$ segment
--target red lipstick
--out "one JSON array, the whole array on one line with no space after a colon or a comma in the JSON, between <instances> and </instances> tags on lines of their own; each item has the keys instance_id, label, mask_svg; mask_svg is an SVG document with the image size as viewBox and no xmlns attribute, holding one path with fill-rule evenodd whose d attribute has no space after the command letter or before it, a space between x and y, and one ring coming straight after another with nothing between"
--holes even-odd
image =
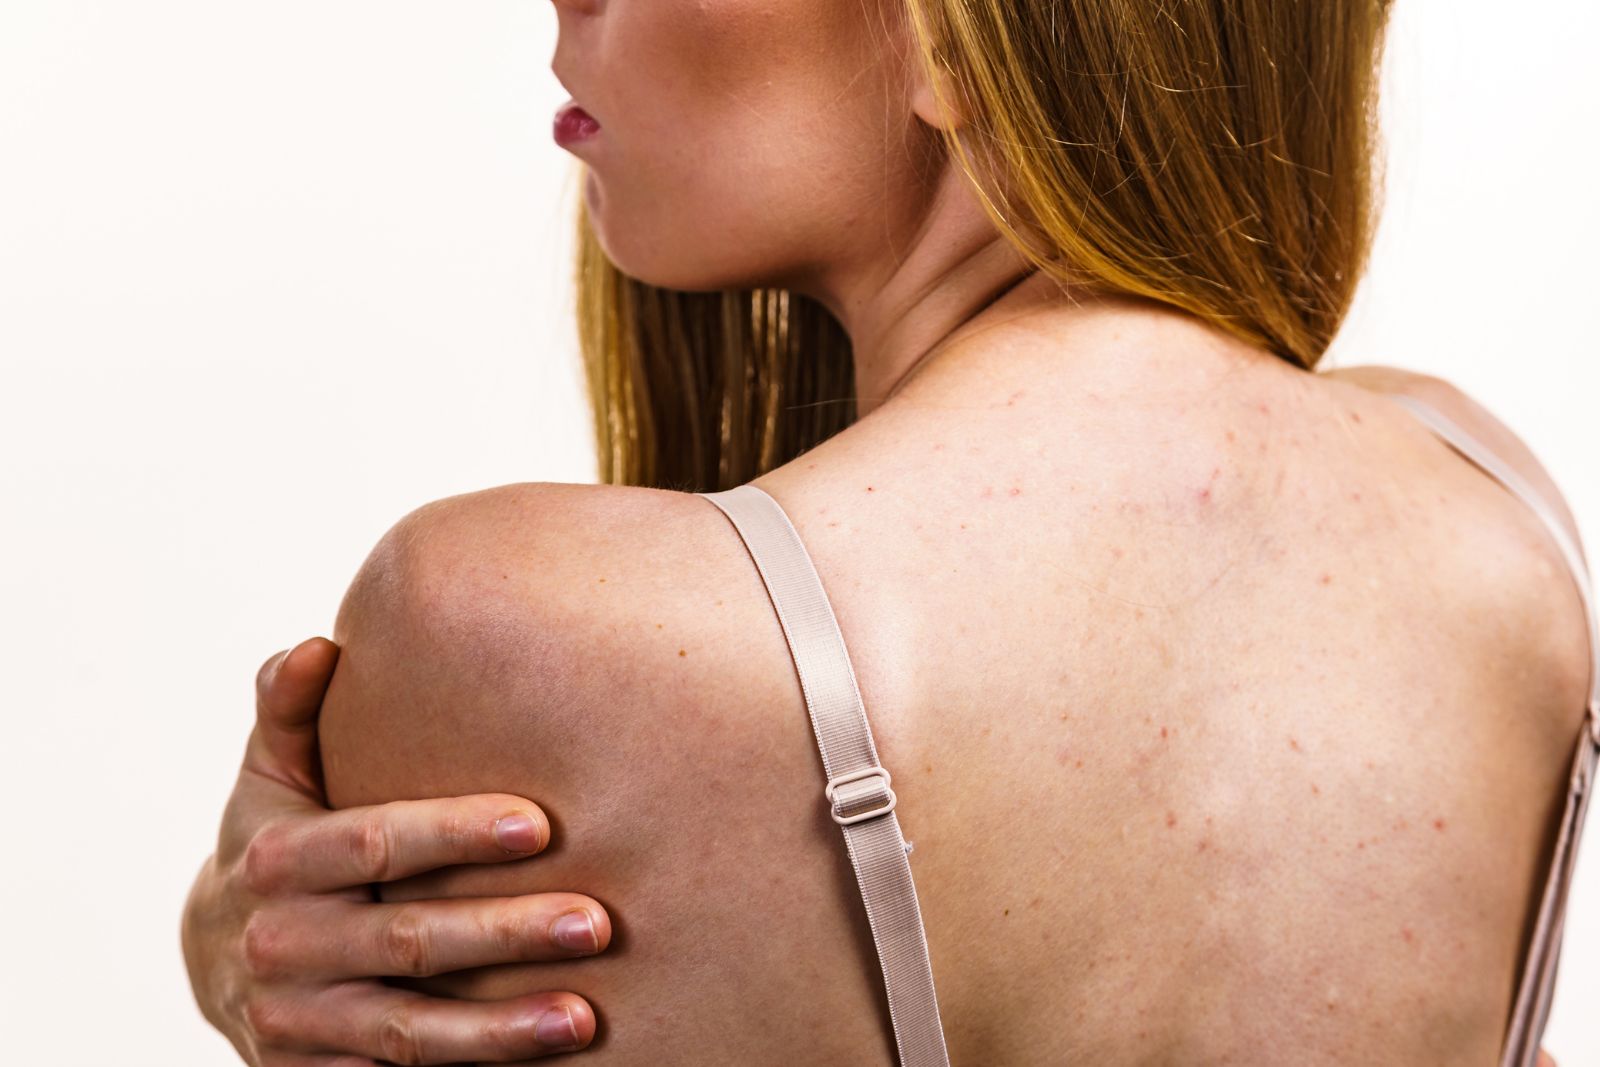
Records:
<instances>
[{"instance_id":1,"label":"red lipstick","mask_svg":"<svg viewBox=\"0 0 1600 1067\"><path fill-rule=\"evenodd\" d=\"M553 123L553 136L557 143L565 147L587 140L597 134L601 124L573 101L569 101L556 112Z\"/></svg>"}]
</instances>

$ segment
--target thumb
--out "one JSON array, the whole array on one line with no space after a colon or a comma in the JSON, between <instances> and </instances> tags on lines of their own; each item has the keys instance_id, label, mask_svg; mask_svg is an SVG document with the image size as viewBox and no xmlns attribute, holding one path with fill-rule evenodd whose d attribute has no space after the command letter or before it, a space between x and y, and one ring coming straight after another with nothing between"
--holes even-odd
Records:
<instances>
[{"instance_id":1,"label":"thumb","mask_svg":"<svg viewBox=\"0 0 1600 1067\"><path fill-rule=\"evenodd\" d=\"M256 722L246 749L244 767L278 781L321 802L323 792L317 743L317 721L341 648L325 638L315 636L267 660L258 671L256 682Z\"/></svg>"}]
</instances>

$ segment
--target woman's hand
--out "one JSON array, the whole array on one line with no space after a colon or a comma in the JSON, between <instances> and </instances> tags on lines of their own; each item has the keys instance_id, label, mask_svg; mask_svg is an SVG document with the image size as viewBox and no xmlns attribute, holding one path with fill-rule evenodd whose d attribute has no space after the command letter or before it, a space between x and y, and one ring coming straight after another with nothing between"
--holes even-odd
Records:
<instances>
[{"instance_id":1,"label":"woman's hand","mask_svg":"<svg viewBox=\"0 0 1600 1067\"><path fill-rule=\"evenodd\" d=\"M595 899L576 893L384 903L377 901L369 883L390 881L447 865L496 862L527 857L549 844L550 823L537 805L521 797L496 793L327 811L317 755L316 720L340 647L315 637L265 662L257 677L257 718L236 785L224 815L216 852L208 858L189 893L180 938L199 1009L253 1067L372 1067L375 1061L406 1065L521 1061L583 1047L593 1039L596 1018L588 1004L574 993L546 992L490 1003L439 998L387 985L378 976L420 977L496 963L568 959L600 951L610 942L610 919ZM571 930L576 948L556 941ZM581 920L592 917L592 937Z\"/></svg>"}]
</instances>

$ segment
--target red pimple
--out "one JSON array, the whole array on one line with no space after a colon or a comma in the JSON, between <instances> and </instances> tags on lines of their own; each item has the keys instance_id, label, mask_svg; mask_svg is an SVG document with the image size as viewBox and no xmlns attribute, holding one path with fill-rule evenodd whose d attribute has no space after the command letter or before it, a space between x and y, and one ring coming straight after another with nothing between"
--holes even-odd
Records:
<instances>
[{"instance_id":1,"label":"red pimple","mask_svg":"<svg viewBox=\"0 0 1600 1067\"><path fill-rule=\"evenodd\" d=\"M1435 818L1432 824L1435 830L1442 832L1445 828L1445 820L1442 818Z\"/></svg>"},{"instance_id":2,"label":"red pimple","mask_svg":"<svg viewBox=\"0 0 1600 1067\"><path fill-rule=\"evenodd\" d=\"M1324 572L1319 578L1319 584L1326 585L1330 584L1332 579L1332 574Z\"/></svg>"},{"instance_id":3,"label":"red pimple","mask_svg":"<svg viewBox=\"0 0 1600 1067\"><path fill-rule=\"evenodd\" d=\"M1168 729L1166 726L1162 726L1160 733L1160 736L1165 740L1168 736Z\"/></svg>"},{"instance_id":4,"label":"red pimple","mask_svg":"<svg viewBox=\"0 0 1600 1067\"><path fill-rule=\"evenodd\" d=\"M1020 487L1012 487L1009 492L1009 495L1014 496L1020 495L1021 491Z\"/></svg>"},{"instance_id":5,"label":"red pimple","mask_svg":"<svg viewBox=\"0 0 1600 1067\"><path fill-rule=\"evenodd\" d=\"M1169 810L1166 814L1165 820L1168 827L1170 828L1175 826L1177 819L1176 814Z\"/></svg>"},{"instance_id":6,"label":"red pimple","mask_svg":"<svg viewBox=\"0 0 1600 1067\"><path fill-rule=\"evenodd\" d=\"M1236 439L1236 433L1230 429L1226 431L1225 437L1228 442L1234 442Z\"/></svg>"},{"instance_id":7,"label":"red pimple","mask_svg":"<svg viewBox=\"0 0 1600 1067\"><path fill-rule=\"evenodd\" d=\"M1361 423L1362 421L1360 414L1358 412L1352 411L1351 414L1352 419L1357 423Z\"/></svg>"},{"instance_id":8,"label":"red pimple","mask_svg":"<svg viewBox=\"0 0 1600 1067\"><path fill-rule=\"evenodd\" d=\"M1415 941L1415 937L1411 928L1407 926L1408 927L1402 927L1401 933L1403 938L1407 943L1411 943Z\"/></svg>"},{"instance_id":9,"label":"red pimple","mask_svg":"<svg viewBox=\"0 0 1600 1067\"><path fill-rule=\"evenodd\" d=\"M1295 737L1288 737L1288 743L1290 748L1295 751L1301 751L1301 747Z\"/></svg>"}]
</instances>

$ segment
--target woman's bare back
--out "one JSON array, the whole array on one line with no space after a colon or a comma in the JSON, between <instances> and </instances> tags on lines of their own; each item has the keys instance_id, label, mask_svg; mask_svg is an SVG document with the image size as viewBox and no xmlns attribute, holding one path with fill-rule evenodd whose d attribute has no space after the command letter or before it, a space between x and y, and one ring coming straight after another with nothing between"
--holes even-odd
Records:
<instances>
[{"instance_id":1,"label":"woman's bare back","mask_svg":"<svg viewBox=\"0 0 1600 1067\"><path fill-rule=\"evenodd\" d=\"M883 764L893 772L953 1063L1493 1063L1583 701L1588 647L1578 599L1554 545L1533 513L1375 391L1416 381L1376 371L1312 375L1222 344L1160 357L1108 335L1106 360L996 392L993 360L1049 362L1047 336L1002 330L827 443L755 482L783 505L817 566L846 640ZM496 790L529 795L551 812L555 844L537 859L397 882L387 897L579 890L603 902L613 916L614 942L600 958L424 979L418 986L478 998L569 988L596 1005L600 1036L582 1056L598 1063L895 1063L876 957L842 841L822 802L823 774L787 647L758 574L726 518L696 495L550 484L505 487L423 508L369 562L340 615L344 652L323 719L323 757L335 805Z\"/></svg>"}]
</instances>

